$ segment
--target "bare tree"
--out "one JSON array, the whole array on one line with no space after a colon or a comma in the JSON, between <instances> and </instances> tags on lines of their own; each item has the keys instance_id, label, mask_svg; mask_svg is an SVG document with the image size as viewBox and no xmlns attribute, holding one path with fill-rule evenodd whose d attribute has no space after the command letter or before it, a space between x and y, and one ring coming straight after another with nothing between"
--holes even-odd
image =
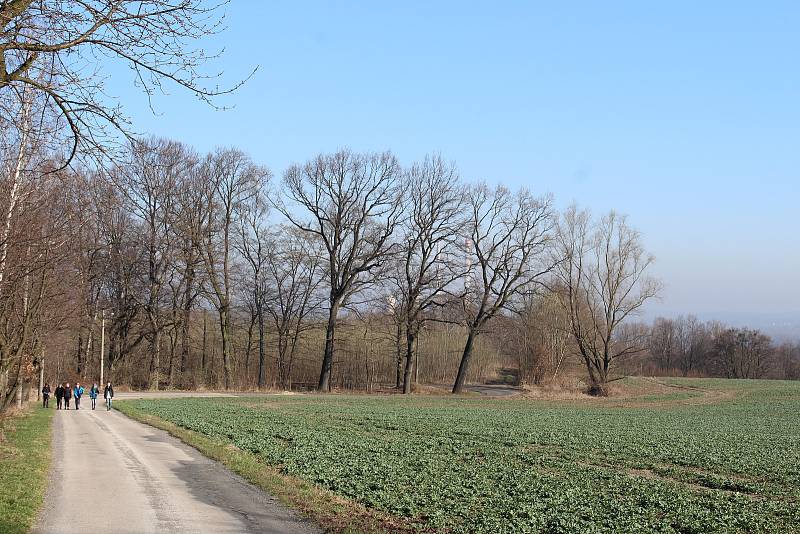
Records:
<instances>
[{"instance_id":1,"label":"bare tree","mask_svg":"<svg viewBox=\"0 0 800 534\"><path fill-rule=\"evenodd\" d=\"M650 330L649 341L649 350L651 355L661 371L668 372L678 368L684 376L703 367L711 349L708 328L695 317L690 315L686 317L680 316L673 318L656 318Z\"/></svg>"},{"instance_id":2,"label":"bare tree","mask_svg":"<svg viewBox=\"0 0 800 534\"><path fill-rule=\"evenodd\" d=\"M719 333L714 339L713 350L713 357L725 378L746 378L751 379L762 378L771 367L774 349L770 338L757 330L728 328Z\"/></svg>"},{"instance_id":3,"label":"bare tree","mask_svg":"<svg viewBox=\"0 0 800 534\"><path fill-rule=\"evenodd\" d=\"M525 293L519 304L515 306L515 313L503 318L502 325L495 335L502 350L517 362L520 383L540 384L546 381L555 379L561 370L569 352L571 337L568 326L568 317L551 291Z\"/></svg>"},{"instance_id":4,"label":"bare tree","mask_svg":"<svg viewBox=\"0 0 800 534\"><path fill-rule=\"evenodd\" d=\"M523 293L532 289L552 267L546 254L554 225L550 198L534 198L526 189L515 194L500 186L491 191L484 183L470 188L466 199L470 218L467 225L468 241L472 250L471 260L475 262L469 270L466 281L466 296L463 300L468 334L452 393L460 393L465 385L475 340L492 318L512 304L514 299Z\"/></svg>"},{"instance_id":5,"label":"bare tree","mask_svg":"<svg viewBox=\"0 0 800 534\"><path fill-rule=\"evenodd\" d=\"M211 78L200 71L211 58L201 47L191 48L190 44L219 31L222 15L219 4L207 4L201 0L88 0L77 2L65 2L61 0L11 0L0 2L0 92L32 90L45 98L48 114L58 120L72 141L65 165L76 155L79 147L89 152L102 151L108 146L110 129L128 133L128 122L119 108L104 101L104 79L97 60L102 57L128 65L134 73L138 84L149 97L164 89L165 82L185 88L202 100L209 101L215 96L235 89L240 83L226 90L207 86Z\"/></svg>"},{"instance_id":6,"label":"bare tree","mask_svg":"<svg viewBox=\"0 0 800 534\"><path fill-rule=\"evenodd\" d=\"M79 213L78 217L83 222L76 228L74 245L81 251L76 257L77 271L79 275L79 286L82 298L78 309L82 311L81 324L78 335L76 366L76 374L85 379L87 368L87 364L94 351L95 326L100 310L104 278L103 274L106 268L105 251L101 241L102 224L99 218L102 212L97 203L93 202L92 192L103 178L94 173L83 173L75 178L87 191L86 202L76 202L76 209Z\"/></svg>"},{"instance_id":7,"label":"bare tree","mask_svg":"<svg viewBox=\"0 0 800 534\"><path fill-rule=\"evenodd\" d=\"M114 183L125 183L121 177L113 180L96 180L94 184L94 202L100 239L99 246L103 250L105 270L102 274L102 284L103 298L110 311L106 315L108 326L108 370L111 377L119 364L125 362L132 352L144 339L144 332L138 327L144 300L142 293L144 284L141 275L145 254L141 247L141 234L137 223L139 219L130 212L130 203ZM120 169L111 169L113 173Z\"/></svg>"},{"instance_id":8,"label":"bare tree","mask_svg":"<svg viewBox=\"0 0 800 534\"><path fill-rule=\"evenodd\" d=\"M676 320L659 317L654 322L651 328L649 339L649 349L652 356L661 370L666 371L672 370L675 366L676 362L680 360L680 327Z\"/></svg>"},{"instance_id":9,"label":"bare tree","mask_svg":"<svg viewBox=\"0 0 800 534\"><path fill-rule=\"evenodd\" d=\"M327 269L329 288L329 314L326 332L326 340L318 387L322 391L330 391L338 312L351 296L374 281L376 272L382 268L393 245L389 239L399 223L402 213L400 188L401 170L396 158L389 152L377 154L355 154L346 149L333 154L320 156L304 164L291 166L284 175L284 191L290 202L297 205L311 217L305 220L280 200L275 206L296 227L321 241L327 256Z\"/></svg>"},{"instance_id":10,"label":"bare tree","mask_svg":"<svg viewBox=\"0 0 800 534\"><path fill-rule=\"evenodd\" d=\"M194 377L190 372L190 329L192 318L192 312L203 288L204 261L203 246L205 242L205 231L208 203L206 197L207 185L204 181L207 177L203 171L204 167L197 161L191 168L190 172L185 175L177 190L177 213L174 230L176 234L178 251L176 260L182 272L180 305L182 309L179 323L180 363L181 380L184 386L194 384Z\"/></svg>"},{"instance_id":11,"label":"bare tree","mask_svg":"<svg viewBox=\"0 0 800 534\"><path fill-rule=\"evenodd\" d=\"M555 270L557 281L563 289L557 292L563 307L570 315L570 326L578 352L584 361L589 376L590 392L599 395L606 395L611 365L617 359L643 351L646 345L636 329L623 330L622 326L649 300L657 295L660 289L660 282L646 275L647 268L653 263L653 257L644 251L639 233L628 225L625 218L613 212L594 223L588 211L581 211L573 206L559 220L555 252L555 258L559 261Z\"/></svg>"},{"instance_id":12,"label":"bare tree","mask_svg":"<svg viewBox=\"0 0 800 534\"><path fill-rule=\"evenodd\" d=\"M49 152L48 132L52 125L41 113L42 101L30 90L16 88L0 95L0 206L0 410L16 394L35 366L44 342L53 325L42 323L44 316L56 316L51 307L65 304L51 292L63 288L62 283L75 282L68 276L53 277L56 270L63 267L64 245L71 242L69 231L75 228L74 214L69 211L75 176L70 173L57 173Z\"/></svg>"},{"instance_id":13,"label":"bare tree","mask_svg":"<svg viewBox=\"0 0 800 534\"><path fill-rule=\"evenodd\" d=\"M251 197L241 204L239 208L239 233L236 246L246 265L246 271L243 277L243 286L248 294L247 300L252 309L250 327L258 325L258 344L259 362L257 383L259 388L265 387L266 381L265 313L264 309L267 298L267 267L270 250L269 236L269 227L267 223L268 206L265 196L266 181L269 177L265 175L265 180L256 185L256 189Z\"/></svg>"},{"instance_id":14,"label":"bare tree","mask_svg":"<svg viewBox=\"0 0 800 534\"><path fill-rule=\"evenodd\" d=\"M681 345L682 351L680 357L679 366L684 376L702 368L704 364L704 360L707 354L710 350L710 339L707 326L702 323L693 315L679 318L682 324L680 331L683 338Z\"/></svg>"},{"instance_id":15,"label":"bare tree","mask_svg":"<svg viewBox=\"0 0 800 534\"><path fill-rule=\"evenodd\" d=\"M326 297L318 290L324 279L323 256L319 242L310 240L308 236L293 228L281 228L272 240L272 247L267 257L266 274L269 295L265 301L266 310L272 319L277 339L277 352L278 382L283 389L290 389L294 362L298 343L306 331L315 326L307 320L320 309Z\"/></svg>"},{"instance_id":16,"label":"bare tree","mask_svg":"<svg viewBox=\"0 0 800 534\"><path fill-rule=\"evenodd\" d=\"M131 144L130 160L123 168L125 188L131 212L141 223L141 247L145 252L146 267L144 271L147 289L142 305L148 321L151 351L150 372L150 386L154 389L159 389L161 381L161 366L162 336L166 327L164 312L167 308L167 286L171 272L174 268L174 256L176 248L174 228L178 185L194 163L186 148L178 143L159 139L151 139Z\"/></svg>"},{"instance_id":17,"label":"bare tree","mask_svg":"<svg viewBox=\"0 0 800 534\"><path fill-rule=\"evenodd\" d=\"M776 357L779 368L782 374L782 378L792 380L796 380L800 379L800 342L790 343L784 341L776 350Z\"/></svg>"},{"instance_id":18,"label":"bare tree","mask_svg":"<svg viewBox=\"0 0 800 534\"><path fill-rule=\"evenodd\" d=\"M262 182L268 179L270 174L268 169L256 165L242 152L234 149L218 150L204 161L203 167L206 178L206 221L204 230L203 256L209 288L209 299L217 310L221 335L224 382L225 389L229 389L231 385L233 358L231 311L232 307L232 276L234 241L238 226L239 208L257 193Z\"/></svg>"},{"instance_id":19,"label":"bare tree","mask_svg":"<svg viewBox=\"0 0 800 534\"><path fill-rule=\"evenodd\" d=\"M444 162L440 156L429 156L422 162L411 166L406 181L407 198L406 202L408 213L401 227L399 274L396 278L399 294L394 300L393 311L397 310L404 323L398 331L398 340L401 330L405 332L403 392L407 394L411 392L411 382L417 336L426 319L425 312L435 305L442 305L442 300L448 297L455 281L464 275L465 266L460 256L462 252L458 235L466 220L462 213L464 205L464 191L455 166Z\"/></svg>"},{"instance_id":20,"label":"bare tree","mask_svg":"<svg viewBox=\"0 0 800 534\"><path fill-rule=\"evenodd\" d=\"M22 187L21 196L24 200L15 211L10 225L9 242L5 254L4 277L0 292L0 411L14 399L19 403L22 399L21 390L39 371L40 357L51 336L63 322L63 309L71 309L71 304L65 296L76 282L67 245L73 242L72 232L76 222L68 191L74 186L72 174L53 174L57 179L48 180L33 187ZM0 174L0 190L8 185Z\"/></svg>"}]
</instances>

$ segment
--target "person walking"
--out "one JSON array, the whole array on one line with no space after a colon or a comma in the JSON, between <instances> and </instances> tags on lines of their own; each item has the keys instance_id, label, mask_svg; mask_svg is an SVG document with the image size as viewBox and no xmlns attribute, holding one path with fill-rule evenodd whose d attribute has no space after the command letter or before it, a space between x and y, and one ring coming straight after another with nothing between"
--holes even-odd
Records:
<instances>
[{"instance_id":1,"label":"person walking","mask_svg":"<svg viewBox=\"0 0 800 534\"><path fill-rule=\"evenodd\" d=\"M49 399L51 391L49 384L45 384L42 390L43 404L43 408L49 408Z\"/></svg>"},{"instance_id":2,"label":"person walking","mask_svg":"<svg viewBox=\"0 0 800 534\"><path fill-rule=\"evenodd\" d=\"M63 409L62 408L62 406L64 394L64 388L62 383L59 383L56 388L55 391L55 395L57 403L57 410Z\"/></svg>"},{"instance_id":3,"label":"person walking","mask_svg":"<svg viewBox=\"0 0 800 534\"><path fill-rule=\"evenodd\" d=\"M89 391L89 395L91 400L91 409L95 411L96 405L96 400L98 396L99 392L99 388L95 382L92 387L91 387Z\"/></svg>"},{"instance_id":4,"label":"person walking","mask_svg":"<svg viewBox=\"0 0 800 534\"><path fill-rule=\"evenodd\" d=\"M78 410L80 405L80 400L82 396L84 393L84 388L79 384L81 383L76 383L73 393L75 400L75 409Z\"/></svg>"},{"instance_id":5,"label":"person walking","mask_svg":"<svg viewBox=\"0 0 800 534\"><path fill-rule=\"evenodd\" d=\"M66 383L66 384L64 388L64 409L69 411L70 407L69 409L70 400L72 396L72 391L69 383Z\"/></svg>"},{"instance_id":6,"label":"person walking","mask_svg":"<svg viewBox=\"0 0 800 534\"><path fill-rule=\"evenodd\" d=\"M113 386L109 380L104 389L104 398L106 402L107 411L110 411L112 406L112 401L114 394Z\"/></svg>"}]
</instances>

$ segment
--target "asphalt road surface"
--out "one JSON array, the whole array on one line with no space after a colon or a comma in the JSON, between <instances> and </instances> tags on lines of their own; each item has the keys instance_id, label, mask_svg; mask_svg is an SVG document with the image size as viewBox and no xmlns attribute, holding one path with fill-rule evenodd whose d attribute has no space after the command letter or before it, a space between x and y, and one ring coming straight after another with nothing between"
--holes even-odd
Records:
<instances>
[{"instance_id":1,"label":"asphalt road surface","mask_svg":"<svg viewBox=\"0 0 800 534\"><path fill-rule=\"evenodd\" d=\"M215 462L162 431L134 421L115 411L107 412L99 401L97 411L90 410L90 402L87 397L81 410L59 411L55 414L53 441L53 463L44 506L33 532L39 534L88 532L129 533L319 533L319 529L295 515L272 498Z\"/></svg>"},{"instance_id":2,"label":"asphalt road surface","mask_svg":"<svg viewBox=\"0 0 800 534\"><path fill-rule=\"evenodd\" d=\"M498 384L469 384L464 386L464 390L467 392L476 393L486 397L509 397L519 395L522 391L520 388L513 386ZM443 393L448 393L452 390L452 385L444 384L436 384L429 386L442 390Z\"/></svg>"}]
</instances>

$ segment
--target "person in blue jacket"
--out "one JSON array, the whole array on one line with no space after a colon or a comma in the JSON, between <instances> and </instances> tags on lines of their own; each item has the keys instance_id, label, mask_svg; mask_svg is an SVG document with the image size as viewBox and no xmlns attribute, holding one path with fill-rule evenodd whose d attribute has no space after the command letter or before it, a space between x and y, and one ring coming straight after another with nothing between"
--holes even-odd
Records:
<instances>
[{"instance_id":1,"label":"person in blue jacket","mask_svg":"<svg viewBox=\"0 0 800 534\"><path fill-rule=\"evenodd\" d=\"M95 410L96 406L96 400L97 398L99 393L99 389L96 383L95 382L91 388L90 387L89 394L91 401L92 410Z\"/></svg>"},{"instance_id":2,"label":"person in blue jacket","mask_svg":"<svg viewBox=\"0 0 800 534\"><path fill-rule=\"evenodd\" d=\"M73 393L74 398L75 402L75 409L77 410L79 409L80 401L81 398L84 393L84 388L79 384L81 383L76 383Z\"/></svg>"}]
</instances>

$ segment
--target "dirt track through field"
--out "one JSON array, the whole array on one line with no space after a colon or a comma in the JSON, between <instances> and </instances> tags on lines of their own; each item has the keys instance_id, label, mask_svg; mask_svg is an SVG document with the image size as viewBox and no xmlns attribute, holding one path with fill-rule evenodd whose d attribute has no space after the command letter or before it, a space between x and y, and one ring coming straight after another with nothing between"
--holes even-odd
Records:
<instances>
[{"instance_id":1,"label":"dirt track through field","mask_svg":"<svg viewBox=\"0 0 800 534\"><path fill-rule=\"evenodd\" d=\"M134 421L115 411L108 412L98 405L98 410L60 411L55 414L53 467L44 506L34 531L38 534L89 532L139 533L318 533L318 529L279 504L272 498L190 447L161 431Z\"/></svg>"}]
</instances>

